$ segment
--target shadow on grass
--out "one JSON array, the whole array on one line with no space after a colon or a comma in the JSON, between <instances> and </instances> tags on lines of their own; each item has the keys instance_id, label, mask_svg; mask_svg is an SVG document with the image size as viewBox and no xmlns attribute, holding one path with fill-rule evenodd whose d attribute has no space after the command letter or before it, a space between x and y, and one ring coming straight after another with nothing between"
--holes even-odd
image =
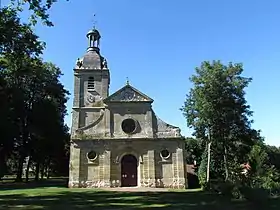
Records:
<instances>
[{"instance_id":1,"label":"shadow on grass","mask_svg":"<svg viewBox=\"0 0 280 210\"><path fill-rule=\"evenodd\" d=\"M201 192L163 192L159 193L145 192L135 192L131 193L125 192L92 191L84 190L74 191L70 190L61 192L58 189L48 194L44 195L44 190L36 192L23 194L16 194L0 195L0 209L42 209L46 210L65 209L69 210L76 209L84 209L82 210L91 209L105 210L116 209L186 209L192 210L209 209L207 210L216 209L225 209L229 210L234 209L256 209L256 207L245 202L237 201L228 201L216 195L212 195ZM279 209L279 200L274 199L270 201L263 209Z\"/></svg>"},{"instance_id":2,"label":"shadow on grass","mask_svg":"<svg viewBox=\"0 0 280 210\"><path fill-rule=\"evenodd\" d=\"M0 182L0 191L6 190L10 190L27 189L33 189L45 187L67 187L68 181L68 180L66 177L65 179L61 178L54 178L50 179L46 179L37 181L31 179L29 182L21 182L7 181L7 182L4 180Z\"/></svg>"},{"instance_id":3,"label":"shadow on grass","mask_svg":"<svg viewBox=\"0 0 280 210\"><path fill-rule=\"evenodd\" d=\"M175 209L198 210L205 209L209 210L220 209L232 210L237 209L253 209L279 209L280 203L280 199L272 199L265 203L265 205L260 206L243 201L233 201L221 196L202 192L147 192L120 192L89 189L69 189L65 187L58 187L58 184L64 186L66 181L62 182L61 180L53 180L40 183L34 183L34 187L31 183L25 185L25 187L15 186L6 186L6 188L0 189L0 209L10 210L11 209L27 209L60 210L64 209L68 210L77 209L83 210L90 209L104 210L117 209Z\"/></svg>"}]
</instances>

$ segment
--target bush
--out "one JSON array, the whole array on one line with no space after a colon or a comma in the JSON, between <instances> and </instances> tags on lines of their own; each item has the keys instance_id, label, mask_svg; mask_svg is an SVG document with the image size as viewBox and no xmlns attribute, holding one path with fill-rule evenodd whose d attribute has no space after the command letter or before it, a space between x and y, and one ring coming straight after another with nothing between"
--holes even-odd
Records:
<instances>
[{"instance_id":1,"label":"bush","mask_svg":"<svg viewBox=\"0 0 280 210\"><path fill-rule=\"evenodd\" d=\"M261 206L265 205L269 198L270 197L269 192L268 190L261 188L255 188L245 187L241 187L240 189L241 193L245 199L251 202L257 206Z\"/></svg>"},{"instance_id":2,"label":"bush","mask_svg":"<svg viewBox=\"0 0 280 210\"><path fill-rule=\"evenodd\" d=\"M7 163L2 162L0 162L0 180L4 177L7 172L6 167L7 169L6 164Z\"/></svg>"},{"instance_id":3,"label":"bush","mask_svg":"<svg viewBox=\"0 0 280 210\"><path fill-rule=\"evenodd\" d=\"M202 188L202 189L206 189L207 188L206 184L207 184L206 180L207 176L206 178L207 168L207 151L205 150L202 156L202 159L199 167L198 172L199 183Z\"/></svg>"},{"instance_id":4,"label":"bush","mask_svg":"<svg viewBox=\"0 0 280 210\"><path fill-rule=\"evenodd\" d=\"M217 180L211 180L209 185L208 186L208 190L210 190L212 192L220 194L230 199L232 198L237 199L239 199L243 197L241 194L240 189L240 185L237 183L231 182L231 181Z\"/></svg>"},{"instance_id":5,"label":"bush","mask_svg":"<svg viewBox=\"0 0 280 210\"><path fill-rule=\"evenodd\" d=\"M234 184L228 181L226 182L220 183L220 192L224 195L228 197L233 197L233 194Z\"/></svg>"}]
</instances>

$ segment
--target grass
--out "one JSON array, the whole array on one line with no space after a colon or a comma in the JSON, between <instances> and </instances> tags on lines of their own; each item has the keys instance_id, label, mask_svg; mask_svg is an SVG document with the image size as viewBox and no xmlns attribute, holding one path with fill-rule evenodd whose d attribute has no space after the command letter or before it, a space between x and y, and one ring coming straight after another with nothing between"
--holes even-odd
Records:
<instances>
[{"instance_id":1,"label":"grass","mask_svg":"<svg viewBox=\"0 0 280 210\"><path fill-rule=\"evenodd\" d=\"M208 209L206 210L223 209L231 210L238 209L258 209L256 205L243 201L235 201L227 199L221 196L210 194L200 191L178 191L174 190L169 192L118 192L93 189L69 189L65 187L66 183L56 180L45 182L24 184L0 183L0 209L26 209L31 210L38 209L49 210L64 209L69 210L76 209L80 210L93 209L101 210L122 209L172 209L181 210L179 209L193 210ZM272 199L259 209L279 209L280 203L279 199Z\"/></svg>"}]
</instances>

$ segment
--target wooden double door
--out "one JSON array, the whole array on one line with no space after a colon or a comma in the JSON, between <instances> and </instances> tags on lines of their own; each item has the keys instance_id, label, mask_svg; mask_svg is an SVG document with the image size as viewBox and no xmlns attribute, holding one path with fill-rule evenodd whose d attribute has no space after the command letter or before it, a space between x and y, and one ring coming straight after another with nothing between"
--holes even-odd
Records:
<instances>
[{"instance_id":1,"label":"wooden double door","mask_svg":"<svg viewBox=\"0 0 280 210\"><path fill-rule=\"evenodd\" d=\"M137 160L135 156L130 154L124 156L121 161L121 186L124 187L130 187L137 186Z\"/></svg>"}]
</instances>

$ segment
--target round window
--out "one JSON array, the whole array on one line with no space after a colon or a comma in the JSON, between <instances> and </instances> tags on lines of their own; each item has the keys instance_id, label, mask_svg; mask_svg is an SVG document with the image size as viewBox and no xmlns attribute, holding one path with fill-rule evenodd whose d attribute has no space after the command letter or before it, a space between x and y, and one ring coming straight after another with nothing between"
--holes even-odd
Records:
<instances>
[{"instance_id":1,"label":"round window","mask_svg":"<svg viewBox=\"0 0 280 210\"><path fill-rule=\"evenodd\" d=\"M168 159L170 155L170 154L168 150L164 149L165 150L162 150L160 154L163 159Z\"/></svg>"},{"instance_id":2,"label":"round window","mask_svg":"<svg viewBox=\"0 0 280 210\"><path fill-rule=\"evenodd\" d=\"M136 124L135 120L134 120L130 118L128 119L123 120L123 121L121 125L122 129L125 133L130 134L134 132L135 132L136 128Z\"/></svg>"},{"instance_id":3,"label":"round window","mask_svg":"<svg viewBox=\"0 0 280 210\"><path fill-rule=\"evenodd\" d=\"M92 161L96 159L97 157L97 153L95 151L91 151L87 154L87 158Z\"/></svg>"}]
</instances>

